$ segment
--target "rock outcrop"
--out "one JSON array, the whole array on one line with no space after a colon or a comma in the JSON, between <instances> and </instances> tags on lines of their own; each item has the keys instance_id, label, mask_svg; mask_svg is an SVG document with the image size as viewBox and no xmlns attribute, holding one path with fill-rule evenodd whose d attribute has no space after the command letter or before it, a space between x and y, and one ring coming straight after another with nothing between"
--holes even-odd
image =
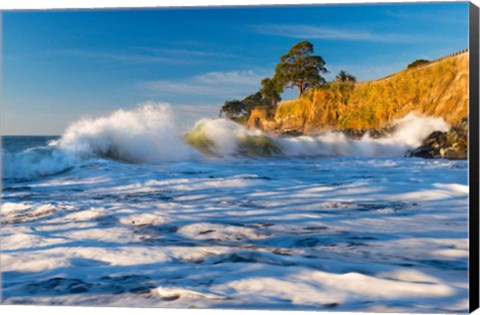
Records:
<instances>
[{"instance_id":1,"label":"rock outcrop","mask_svg":"<svg viewBox=\"0 0 480 315\"><path fill-rule=\"evenodd\" d=\"M447 132L436 131L430 134L423 142L421 146L407 153L407 155L412 157L433 158L440 157L450 159L468 159L468 118L463 118L459 123L454 126Z\"/></svg>"}]
</instances>

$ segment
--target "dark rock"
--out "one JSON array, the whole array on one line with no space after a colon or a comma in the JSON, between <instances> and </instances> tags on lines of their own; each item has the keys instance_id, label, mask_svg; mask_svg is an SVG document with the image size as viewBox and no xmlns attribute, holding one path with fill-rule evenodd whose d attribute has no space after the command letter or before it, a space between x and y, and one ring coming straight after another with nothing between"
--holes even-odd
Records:
<instances>
[{"instance_id":1,"label":"dark rock","mask_svg":"<svg viewBox=\"0 0 480 315\"><path fill-rule=\"evenodd\" d=\"M394 132L394 127L385 127L387 128L377 129L346 129L338 130L338 132L341 132L350 139L356 140L360 140L361 138L367 134L372 138L376 139L381 138L388 136Z\"/></svg>"},{"instance_id":2,"label":"dark rock","mask_svg":"<svg viewBox=\"0 0 480 315\"><path fill-rule=\"evenodd\" d=\"M463 118L459 123L452 127L447 132L435 131L430 134L423 142L421 146L411 151L407 152L407 156L413 157L430 158L442 157L449 159L468 159L468 118Z\"/></svg>"},{"instance_id":3,"label":"dark rock","mask_svg":"<svg viewBox=\"0 0 480 315\"><path fill-rule=\"evenodd\" d=\"M406 153L410 157L430 158L440 157L439 149L434 148L429 146L421 146Z\"/></svg>"},{"instance_id":4,"label":"dark rock","mask_svg":"<svg viewBox=\"0 0 480 315\"><path fill-rule=\"evenodd\" d=\"M436 149L440 150L438 149L445 147L447 143L447 133L439 131L435 131L432 133L423 141L422 146L425 147L430 147Z\"/></svg>"},{"instance_id":5,"label":"dark rock","mask_svg":"<svg viewBox=\"0 0 480 315\"><path fill-rule=\"evenodd\" d=\"M340 130L345 136L351 139L358 140L362 138L366 132L365 130L361 129L343 129L345 130Z\"/></svg>"},{"instance_id":6,"label":"dark rock","mask_svg":"<svg viewBox=\"0 0 480 315\"><path fill-rule=\"evenodd\" d=\"M280 136L287 137L296 137L304 135L305 134L301 131L297 130L284 130L280 135Z\"/></svg>"}]
</instances>

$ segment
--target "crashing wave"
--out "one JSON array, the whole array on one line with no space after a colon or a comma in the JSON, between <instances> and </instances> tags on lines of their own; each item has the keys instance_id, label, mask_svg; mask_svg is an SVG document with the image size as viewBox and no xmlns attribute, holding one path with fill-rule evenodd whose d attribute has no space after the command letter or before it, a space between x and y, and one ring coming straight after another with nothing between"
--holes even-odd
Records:
<instances>
[{"instance_id":1,"label":"crashing wave","mask_svg":"<svg viewBox=\"0 0 480 315\"><path fill-rule=\"evenodd\" d=\"M53 142L48 146L29 149L18 153L3 152L3 178L31 178L50 175L69 170L91 158L99 158L139 164L156 164L164 162L190 161L203 158L256 157L311 157L334 156L391 157L404 155L407 150L418 147L427 136L435 130L446 131L450 126L441 119L410 114L396 122L395 131L386 137L375 139L366 134L359 140L352 140L340 132L327 132L318 136L282 137L271 136L256 130L250 130L232 121L224 119L203 119L197 122L191 131L182 136L176 129L173 115L168 105L148 103L130 110L120 109L105 117L83 119L70 125L60 139Z\"/></svg>"},{"instance_id":2,"label":"crashing wave","mask_svg":"<svg viewBox=\"0 0 480 315\"><path fill-rule=\"evenodd\" d=\"M430 133L436 130L444 131L449 129L449 125L440 118L426 117L411 113L402 119L395 122L395 131L386 137L375 139L366 134L359 140L351 140L344 134L340 132L326 132L318 136L280 137L269 136L257 130L248 130L244 127L229 120L221 119L204 119L199 121L190 132L185 135L185 141L205 155L221 157L235 156L262 157L280 156L293 157L346 156L379 157L387 157L402 156L408 150L419 146Z\"/></svg>"},{"instance_id":3,"label":"crashing wave","mask_svg":"<svg viewBox=\"0 0 480 315\"><path fill-rule=\"evenodd\" d=\"M81 120L69 126L56 145L66 151L75 153L83 157L95 156L133 163L146 163L153 164L168 161L186 160L195 157L196 152L184 143L175 128L173 116L168 105L149 103L129 111L120 109L105 117Z\"/></svg>"},{"instance_id":4,"label":"crashing wave","mask_svg":"<svg viewBox=\"0 0 480 315\"><path fill-rule=\"evenodd\" d=\"M246 156L250 157L265 156L274 156L283 154L277 140L274 138L258 131L250 131L238 124L232 121L224 119L203 119L195 124L193 129L184 136L185 142L198 150L203 154L207 156L227 157L230 156Z\"/></svg>"}]
</instances>

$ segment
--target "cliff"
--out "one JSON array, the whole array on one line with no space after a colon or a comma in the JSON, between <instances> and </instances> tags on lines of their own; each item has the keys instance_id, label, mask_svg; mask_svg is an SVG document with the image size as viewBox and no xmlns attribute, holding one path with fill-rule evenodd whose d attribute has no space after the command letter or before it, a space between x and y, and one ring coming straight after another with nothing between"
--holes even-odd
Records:
<instances>
[{"instance_id":1,"label":"cliff","mask_svg":"<svg viewBox=\"0 0 480 315\"><path fill-rule=\"evenodd\" d=\"M379 80L354 83L343 83L333 82L312 91L301 98L282 102L276 108L272 119L268 119L267 110L263 108L257 108L253 110L246 124L250 128L257 128L270 133L294 133L314 134L323 130L346 130L379 129L388 127L394 120L404 117L410 112L443 118L452 125L459 123L462 119L468 115L468 82L469 60L468 51L464 51L412 69L407 69Z\"/></svg>"}]
</instances>

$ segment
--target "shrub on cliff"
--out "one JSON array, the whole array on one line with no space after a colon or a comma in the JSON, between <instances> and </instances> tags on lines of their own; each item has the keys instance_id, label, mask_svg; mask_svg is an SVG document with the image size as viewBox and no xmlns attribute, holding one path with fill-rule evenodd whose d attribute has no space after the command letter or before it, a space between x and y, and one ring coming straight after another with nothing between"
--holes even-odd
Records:
<instances>
[{"instance_id":1,"label":"shrub on cliff","mask_svg":"<svg viewBox=\"0 0 480 315\"><path fill-rule=\"evenodd\" d=\"M428 64L429 63L431 62L428 60L422 59L418 59L408 65L407 68L409 69L424 65Z\"/></svg>"},{"instance_id":2,"label":"shrub on cliff","mask_svg":"<svg viewBox=\"0 0 480 315\"><path fill-rule=\"evenodd\" d=\"M356 82L356 77L347 72L343 70L342 69L336 77L336 81L339 82L345 83L346 82Z\"/></svg>"}]
</instances>

